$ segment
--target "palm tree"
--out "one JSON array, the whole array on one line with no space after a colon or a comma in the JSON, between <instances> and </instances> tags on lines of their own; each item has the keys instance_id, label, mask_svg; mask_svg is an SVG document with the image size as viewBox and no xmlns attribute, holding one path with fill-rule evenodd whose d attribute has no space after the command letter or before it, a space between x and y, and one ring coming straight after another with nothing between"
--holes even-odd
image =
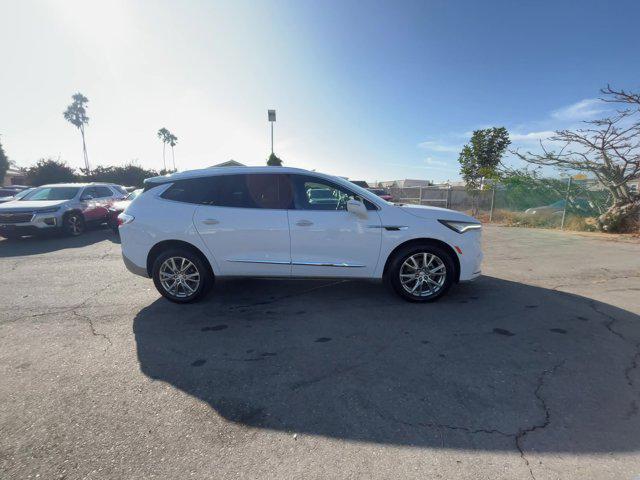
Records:
<instances>
[{"instance_id":1,"label":"palm tree","mask_svg":"<svg viewBox=\"0 0 640 480\"><path fill-rule=\"evenodd\" d=\"M90 173L90 170L86 145L85 138L85 125L88 125L89 118L86 113L86 105L88 102L88 98L78 92L72 96L73 101L67 108L63 114L64 118L79 129L82 137L83 151L83 155L87 174Z\"/></svg>"},{"instance_id":2,"label":"palm tree","mask_svg":"<svg viewBox=\"0 0 640 480\"><path fill-rule=\"evenodd\" d=\"M163 170L166 171L166 161L165 157L166 149L166 145L169 141L169 137L170 133L167 128L162 127L164 128L159 129L157 133L158 138L163 142Z\"/></svg>"},{"instance_id":3,"label":"palm tree","mask_svg":"<svg viewBox=\"0 0 640 480\"><path fill-rule=\"evenodd\" d=\"M171 133L169 133L169 137L168 138L171 149L173 164L173 171L177 171L176 167L175 160L174 148L178 141L178 137Z\"/></svg>"}]
</instances>

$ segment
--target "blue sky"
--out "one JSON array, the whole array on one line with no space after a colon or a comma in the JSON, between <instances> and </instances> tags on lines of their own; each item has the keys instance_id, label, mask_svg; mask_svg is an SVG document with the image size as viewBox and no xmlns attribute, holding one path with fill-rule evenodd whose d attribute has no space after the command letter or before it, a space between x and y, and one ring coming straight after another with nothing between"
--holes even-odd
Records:
<instances>
[{"instance_id":1,"label":"blue sky","mask_svg":"<svg viewBox=\"0 0 640 480\"><path fill-rule=\"evenodd\" d=\"M154 132L165 126L180 137L175 156L179 169L200 168L233 158L246 164L262 164L270 149L266 109L278 109L275 150L287 164L367 180L418 178L441 180L458 178L457 154L473 129L491 126L507 126L517 148L533 148L554 129L577 126L580 121L598 116L604 107L597 102L598 90L608 83L625 88L640 88L640 37L637 33L638 1L483 1L358 2L338 1L214 2L27 0L3 3L0 30L4 66L1 81L0 135L9 157L25 167L43 156L60 157L75 167L82 164L79 133L62 119L62 112L76 90L89 97L88 147L91 164L121 164L133 160L150 168L162 168L162 147Z\"/></svg>"}]
</instances>

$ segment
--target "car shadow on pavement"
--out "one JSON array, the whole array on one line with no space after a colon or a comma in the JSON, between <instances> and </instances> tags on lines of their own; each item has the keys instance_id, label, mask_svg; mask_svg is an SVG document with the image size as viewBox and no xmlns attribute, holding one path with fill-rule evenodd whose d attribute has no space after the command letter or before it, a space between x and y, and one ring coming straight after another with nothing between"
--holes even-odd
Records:
<instances>
[{"instance_id":1,"label":"car shadow on pavement","mask_svg":"<svg viewBox=\"0 0 640 480\"><path fill-rule=\"evenodd\" d=\"M191 305L176 305L160 299L137 313L133 326L141 371L211 405L212 414L247 427L375 443L462 449L555 452L593 452L636 451L640 446L638 349L640 345L640 316L584 297L490 277L484 277L471 284L459 285L438 302L426 305L409 304L393 296L383 285L364 282L235 280L221 283L205 301Z\"/></svg>"},{"instance_id":2,"label":"car shadow on pavement","mask_svg":"<svg viewBox=\"0 0 640 480\"><path fill-rule=\"evenodd\" d=\"M115 243L119 243L119 237L110 229L104 226L93 226L88 228L84 234L76 237L71 237L63 235L59 233L50 233L40 236L32 236L9 240L0 238L0 258L16 257L42 254L66 249L79 248L106 240L109 240Z\"/></svg>"}]
</instances>

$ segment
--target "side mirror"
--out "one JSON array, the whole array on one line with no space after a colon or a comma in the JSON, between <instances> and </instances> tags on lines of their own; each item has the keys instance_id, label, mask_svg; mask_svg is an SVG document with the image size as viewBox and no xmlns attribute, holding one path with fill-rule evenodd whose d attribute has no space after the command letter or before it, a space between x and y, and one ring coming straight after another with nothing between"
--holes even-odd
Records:
<instances>
[{"instance_id":1,"label":"side mirror","mask_svg":"<svg viewBox=\"0 0 640 480\"><path fill-rule=\"evenodd\" d=\"M355 215L360 218L367 218L368 214L367 215L367 210L363 202L354 199L350 199L347 203L347 211Z\"/></svg>"},{"instance_id":2,"label":"side mirror","mask_svg":"<svg viewBox=\"0 0 640 480\"><path fill-rule=\"evenodd\" d=\"M88 201L93 199L93 196L89 194L85 195L84 194L81 198L81 201Z\"/></svg>"}]
</instances>

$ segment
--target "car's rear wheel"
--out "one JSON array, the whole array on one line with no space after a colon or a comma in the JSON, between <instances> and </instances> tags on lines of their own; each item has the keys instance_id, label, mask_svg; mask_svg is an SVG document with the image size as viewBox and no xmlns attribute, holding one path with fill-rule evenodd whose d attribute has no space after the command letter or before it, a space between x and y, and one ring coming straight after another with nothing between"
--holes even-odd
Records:
<instances>
[{"instance_id":1,"label":"car's rear wheel","mask_svg":"<svg viewBox=\"0 0 640 480\"><path fill-rule=\"evenodd\" d=\"M161 253L155 260L153 264L152 275L154 283L159 293L172 302L181 303L187 303L199 300L212 287L213 277L208 266L201 256L187 249L173 249Z\"/></svg>"},{"instance_id":2,"label":"car's rear wheel","mask_svg":"<svg viewBox=\"0 0 640 480\"><path fill-rule=\"evenodd\" d=\"M455 278L455 264L449 253L436 245L425 244L412 246L397 253L392 260L387 271L388 279L397 294L408 301L417 302L431 302L439 298L447 292Z\"/></svg>"},{"instance_id":3,"label":"car's rear wheel","mask_svg":"<svg viewBox=\"0 0 640 480\"><path fill-rule=\"evenodd\" d=\"M84 218L81 214L77 213L70 213L64 217L62 227L65 233L70 236L78 236L84 233L86 228L86 224Z\"/></svg>"}]
</instances>

